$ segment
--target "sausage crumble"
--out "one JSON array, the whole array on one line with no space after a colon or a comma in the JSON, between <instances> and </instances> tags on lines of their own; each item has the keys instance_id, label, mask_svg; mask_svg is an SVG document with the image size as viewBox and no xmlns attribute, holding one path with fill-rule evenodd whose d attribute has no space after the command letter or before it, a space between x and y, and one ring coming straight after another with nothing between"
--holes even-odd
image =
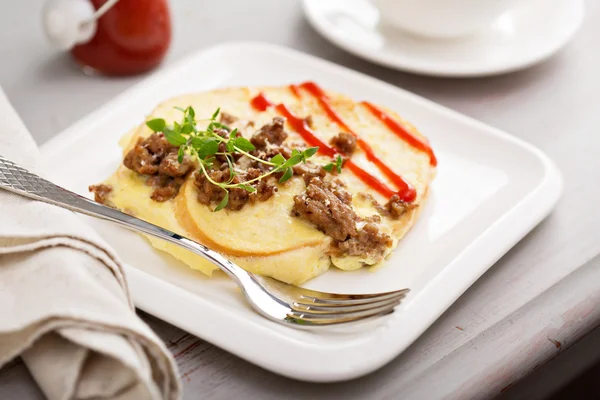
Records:
<instances>
[{"instance_id":1,"label":"sausage crumble","mask_svg":"<svg viewBox=\"0 0 600 400\"><path fill-rule=\"evenodd\" d=\"M339 190L334 182L326 182L316 177L311 179L304 194L294 196L294 205L292 211L293 215L307 220L315 225L320 230L337 241L342 242L358 234L357 227L358 217L352 208L348 201L348 197L342 194L343 190Z\"/></svg>"},{"instance_id":2,"label":"sausage crumble","mask_svg":"<svg viewBox=\"0 0 600 400\"><path fill-rule=\"evenodd\" d=\"M137 142L133 148L128 152L124 158L123 163L127 168L140 174L148 176L146 183L155 189L150 197L157 202L163 202L172 199L177 195L186 175L192 171L195 165L189 156L186 155L180 164L178 160L178 147L173 145L168 142L162 133L154 133L145 139L138 138Z\"/></svg>"},{"instance_id":3,"label":"sausage crumble","mask_svg":"<svg viewBox=\"0 0 600 400\"><path fill-rule=\"evenodd\" d=\"M269 144L274 145L280 145L284 142L288 135L284 129L285 119L282 117L274 117L272 122L261 127L258 132L253 135L250 141L257 149L265 149Z\"/></svg>"},{"instance_id":4,"label":"sausage crumble","mask_svg":"<svg viewBox=\"0 0 600 400\"><path fill-rule=\"evenodd\" d=\"M256 188L256 192L250 194L247 190L240 188L229 188L229 201L226 208L234 211L242 209L245 204L249 202L266 201L276 193L277 187L272 182L268 182L264 178L252 185ZM197 172L195 175L194 184L198 190L197 199L202 204L209 205L212 203L218 203L225 197L225 192L219 187L211 183L203 173ZM255 168L250 168L243 173L238 173L233 179L232 183L235 184L257 178L263 172ZM228 167L223 169L207 171L211 179L216 182L221 183L228 181L230 177L230 172Z\"/></svg>"},{"instance_id":5,"label":"sausage crumble","mask_svg":"<svg viewBox=\"0 0 600 400\"><path fill-rule=\"evenodd\" d=\"M346 155L352 155L356 149L357 142L356 138L353 134L344 132L340 132L339 134L335 136L330 140L330 144L336 148L337 150Z\"/></svg>"},{"instance_id":6,"label":"sausage crumble","mask_svg":"<svg viewBox=\"0 0 600 400\"><path fill-rule=\"evenodd\" d=\"M295 197L292 212L294 216L304 219L313 224L320 230L334 239L334 247L342 255L368 257L381 257L393 243L392 237L379 231L378 223L381 219L371 217L364 219L358 216L351 207L352 195L348 192L336 181L327 182L317 177L312 177L304 193Z\"/></svg>"},{"instance_id":7,"label":"sausage crumble","mask_svg":"<svg viewBox=\"0 0 600 400\"><path fill-rule=\"evenodd\" d=\"M95 201L102 204L109 205L108 196L112 192L113 188L109 185L103 184L93 185L89 186L88 190L92 193L94 193Z\"/></svg>"}]
</instances>

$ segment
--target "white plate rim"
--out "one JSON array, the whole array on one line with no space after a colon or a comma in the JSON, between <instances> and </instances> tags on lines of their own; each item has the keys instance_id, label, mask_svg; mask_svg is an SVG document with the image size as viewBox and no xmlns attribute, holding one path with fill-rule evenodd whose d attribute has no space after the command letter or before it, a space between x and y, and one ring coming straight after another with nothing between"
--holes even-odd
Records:
<instances>
[{"instance_id":1,"label":"white plate rim","mask_svg":"<svg viewBox=\"0 0 600 400\"><path fill-rule=\"evenodd\" d=\"M473 78L506 74L526 69L544 61L551 57L567 44L574 36L583 23L585 6L583 0L577 0L573 3L565 0L571 6L577 7L577 17L571 21L570 31L563 36L562 40L558 40L544 51L515 62L508 62L499 65L480 68L476 65L471 68L456 69L458 68L437 67L427 64L399 59L381 52L372 52L357 45L353 45L351 41L344 40L327 28L321 21L320 14L315 13L310 4L316 0L303 0L302 4L304 13L311 26L321 35L333 44L354 55L382 66L394 69L426 76L454 78Z\"/></svg>"},{"instance_id":2,"label":"white plate rim","mask_svg":"<svg viewBox=\"0 0 600 400\"><path fill-rule=\"evenodd\" d=\"M545 173L538 185L506 214L492 225L474 241L449 265L419 295L427 297L429 292L438 290L444 280L443 306L437 307L426 318L415 316L414 308L403 310L404 318L413 317L416 322L411 333L391 341L383 329L377 339L349 345L343 342L339 346L323 347L294 339L286 340L275 334L275 326L267 320L264 325L249 324L237 315L229 314L211 302L131 266L125 268L135 305L141 309L268 370L296 379L319 382L328 382L352 379L369 373L389 362L408 347L414 341L467 289L495 262L544 218L558 201L562 188L562 178L554 163L537 148L515 137L411 93L339 65L287 48L263 43L245 42L229 42L204 49L156 72L77 122L41 146L42 162L85 134L85 128L105 117L116 107L123 106L133 94L155 80L166 79L189 59L213 52L232 51L241 48L271 53L277 56L292 58L315 68L333 71L350 79L359 79L383 91L399 93L422 106L485 130L488 134L500 138L528 151L532 157L542 165ZM188 309L202 310L202 318L211 322L200 327L182 311ZM452 274L458 264L463 265L462 270L469 269L469 279L459 281ZM170 295L170 302L153 295L158 290ZM245 330L242 338L238 333L241 325ZM266 345L270 351L263 351Z\"/></svg>"}]
</instances>

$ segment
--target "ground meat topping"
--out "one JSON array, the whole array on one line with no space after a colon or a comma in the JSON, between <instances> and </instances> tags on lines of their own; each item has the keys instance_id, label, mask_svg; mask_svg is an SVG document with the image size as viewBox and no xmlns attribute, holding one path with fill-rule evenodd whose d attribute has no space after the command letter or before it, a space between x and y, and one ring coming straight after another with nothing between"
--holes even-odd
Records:
<instances>
[{"instance_id":1,"label":"ground meat topping","mask_svg":"<svg viewBox=\"0 0 600 400\"><path fill-rule=\"evenodd\" d=\"M220 202L226 193L219 187L212 184L202 172L198 171L195 176L194 184L198 189L197 199L198 198L199 203L208 205L214 202ZM229 172L220 170L208 171L208 173L211 179L219 183L224 182L229 178Z\"/></svg>"},{"instance_id":2,"label":"ground meat topping","mask_svg":"<svg viewBox=\"0 0 600 400\"><path fill-rule=\"evenodd\" d=\"M128 152L124 158L123 163L126 167L140 174L149 176L146 183L155 188L151 196L152 199L159 202L163 202L173 198L177 195L183 182L183 177L193 170L194 164L187 154L180 164L178 160L177 147L170 144L166 139L162 133L155 133L144 139L138 138L137 142L133 148Z\"/></svg>"},{"instance_id":3,"label":"ground meat topping","mask_svg":"<svg viewBox=\"0 0 600 400\"><path fill-rule=\"evenodd\" d=\"M250 193L244 189L238 188L229 189L229 200L227 208L234 211L242 209L244 205L250 201L251 193ZM240 174L234 178L233 183L241 183L244 179L240 179Z\"/></svg>"},{"instance_id":4,"label":"ground meat topping","mask_svg":"<svg viewBox=\"0 0 600 400\"><path fill-rule=\"evenodd\" d=\"M278 190L276 185L272 183L268 183L264 180L260 180L256 186L257 191L254 197L251 197L251 199L255 199L259 201L265 201L272 197Z\"/></svg>"},{"instance_id":5,"label":"ground meat topping","mask_svg":"<svg viewBox=\"0 0 600 400\"><path fill-rule=\"evenodd\" d=\"M88 190L93 193L94 193L95 201L102 204L108 205L108 196L113 190L112 186L104 184L100 184L98 185L93 185L89 186Z\"/></svg>"},{"instance_id":6,"label":"ground meat topping","mask_svg":"<svg viewBox=\"0 0 600 400\"><path fill-rule=\"evenodd\" d=\"M417 204L411 203L407 203L401 200L399 196L395 194L389 200L385 205L381 205L372 195L365 193L359 193L360 196L372 202L373 206L376 208L380 215L386 216L394 219L398 219L402 217L405 213L417 207Z\"/></svg>"},{"instance_id":7,"label":"ground meat topping","mask_svg":"<svg viewBox=\"0 0 600 400\"><path fill-rule=\"evenodd\" d=\"M314 224L320 230L334 239L334 253L341 256L356 256L368 258L378 258L383 256L393 243L392 238L387 234L380 232L378 224L382 219L377 215L361 219L351 207L352 195L344 189L343 184L337 180L327 181L317 177L313 177L308 184L305 193L295 196L292 214L297 217L302 218Z\"/></svg>"},{"instance_id":8,"label":"ground meat topping","mask_svg":"<svg viewBox=\"0 0 600 400\"><path fill-rule=\"evenodd\" d=\"M330 142L334 147L342 153L347 155L351 155L355 151L356 147L356 138L353 134L344 132L340 132L340 133L331 139Z\"/></svg>"},{"instance_id":9,"label":"ground meat topping","mask_svg":"<svg viewBox=\"0 0 600 400\"><path fill-rule=\"evenodd\" d=\"M181 163L178 162L178 155L176 151L172 151L165 156L161 162L159 166L158 171L159 175L163 176L176 178L177 177L181 177L187 174L193 167L193 163L188 159L184 158L183 162Z\"/></svg>"},{"instance_id":10,"label":"ground meat topping","mask_svg":"<svg viewBox=\"0 0 600 400\"><path fill-rule=\"evenodd\" d=\"M388 213L390 217L394 219L398 219L404 215L407 212L417 207L417 205L413 203L409 203L402 201L398 195L393 195L385 205L384 208Z\"/></svg>"},{"instance_id":11,"label":"ground meat topping","mask_svg":"<svg viewBox=\"0 0 600 400\"><path fill-rule=\"evenodd\" d=\"M356 225L358 217L351 207L340 199L331 189L330 185L318 178L313 178L307 187L305 193L294 197L294 205L292 211L293 215L305 219L317 226L317 228L333 238L337 241L344 241L357 235L357 230Z\"/></svg>"},{"instance_id":12,"label":"ground meat topping","mask_svg":"<svg viewBox=\"0 0 600 400\"><path fill-rule=\"evenodd\" d=\"M345 241L337 243L337 247L346 255L351 256L363 256L367 255L372 256L381 257L385 255L385 250L393 245L393 239L387 234L379 232L379 229L376 223L368 222L359 230L357 235Z\"/></svg>"},{"instance_id":13,"label":"ground meat topping","mask_svg":"<svg viewBox=\"0 0 600 400\"><path fill-rule=\"evenodd\" d=\"M348 205L351 205L352 201L352 195L344 189L344 185L339 180L335 179L336 180L332 180L329 184L330 190L344 203Z\"/></svg>"},{"instance_id":14,"label":"ground meat topping","mask_svg":"<svg viewBox=\"0 0 600 400\"><path fill-rule=\"evenodd\" d=\"M285 119L281 117L274 117L271 123L265 125L259 129L259 131L254 134L250 140L251 143L257 148L265 148L268 144L275 145L280 145L284 142L288 135L284 129Z\"/></svg>"},{"instance_id":15,"label":"ground meat topping","mask_svg":"<svg viewBox=\"0 0 600 400\"><path fill-rule=\"evenodd\" d=\"M304 164L299 164L293 167L294 173L300 175L304 180L307 186L313 178L318 178L322 179L326 176L327 172L322 166L318 166L311 163Z\"/></svg>"},{"instance_id":16,"label":"ground meat topping","mask_svg":"<svg viewBox=\"0 0 600 400\"><path fill-rule=\"evenodd\" d=\"M229 200L226 208L230 210L240 210L247 202L266 201L277 191L277 187L272 183L268 182L264 179L260 179L254 186L257 190L253 193L249 193L247 190L240 188L229 188ZM198 190L197 200L202 204L209 205L213 203L218 203L225 197L225 191L221 188L211 183L205 175L200 171L195 174L194 184ZM259 177L263 172L255 168L250 168L243 173L238 173L233 179L232 184L236 184ZM230 178L230 172L228 168L208 171L210 178L214 181L220 183L227 182Z\"/></svg>"},{"instance_id":17,"label":"ground meat topping","mask_svg":"<svg viewBox=\"0 0 600 400\"><path fill-rule=\"evenodd\" d=\"M137 142L133 149L128 152L123 161L124 165L128 168L140 174L152 175L158 172L159 161L157 161L158 157L150 151L147 145L142 138L138 138Z\"/></svg>"},{"instance_id":18,"label":"ground meat topping","mask_svg":"<svg viewBox=\"0 0 600 400\"><path fill-rule=\"evenodd\" d=\"M154 182L150 185L155 188L151 195L151 199L158 202L163 202L169 200L173 198L178 194L180 189L184 182L184 179L180 177L169 177L162 175L157 175L159 176L154 176L148 179L147 183Z\"/></svg>"}]
</instances>

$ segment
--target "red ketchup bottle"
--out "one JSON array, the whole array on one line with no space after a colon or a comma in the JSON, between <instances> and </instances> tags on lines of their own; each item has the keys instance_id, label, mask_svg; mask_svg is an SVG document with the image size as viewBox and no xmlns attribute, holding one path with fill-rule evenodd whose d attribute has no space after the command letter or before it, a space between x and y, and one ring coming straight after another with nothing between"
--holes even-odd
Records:
<instances>
[{"instance_id":1,"label":"red ketchup bottle","mask_svg":"<svg viewBox=\"0 0 600 400\"><path fill-rule=\"evenodd\" d=\"M171 24L169 8L167 0L118 0L96 22L96 31L90 41L78 44L70 50L74 58L80 65L106 75L132 75L148 71L159 65L165 56L171 41ZM97 11L108 0L89 0Z\"/></svg>"},{"instance_id":2,"label":"red ketchup bottle","mask_svg":"<svg viewBox=\"0 0 600 400\"><path fill-rule=\"evenodd\" d=\"M45 33L51 44L58 50L70 51L75 60L86 70L90 70L107 75L130 75L145 72L157 66L164 58L171 42L171 21L167 0L46 0L42 14Z\"/></svg>"}]
</instances>

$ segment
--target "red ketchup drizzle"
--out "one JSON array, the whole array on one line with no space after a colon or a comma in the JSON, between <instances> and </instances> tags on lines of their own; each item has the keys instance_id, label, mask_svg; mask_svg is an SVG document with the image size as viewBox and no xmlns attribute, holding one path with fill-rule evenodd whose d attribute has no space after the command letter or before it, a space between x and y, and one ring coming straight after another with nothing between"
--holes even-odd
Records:
<instances>
[{"instance_id":1,"label":"red ketchup drizzle","mask_svg":"<svg viewBox=\"0 0 600 400\"><path fill-rule=\"evenodd\" d=\"M382 110L367 101L361 103L377 118L381 121L393 132L400 138L408 143L413 147L422 151L428 154L430 158L430 165L435 166L437 165L437 160L433 151L429 144L411 133L395 120Z\"/></svg>"},{"instance_id":2,"label":"red ketchup drizzle","mask_svg":"<svg viewBox=\"0 0 600 400\"><path fill-rule=\"evenodd\" d=\"M259 111L264 111L269 107L274 106L281 115L285 116L296 132L311 146L319 146L319 152L329 157L333 157L337 154L336 150L325 143L317 137L314 133L307 125L305 120L297 117L283 104L275 105L266 98L263 93L260 93L251 100L251 105ZM384 196L388 198L396 193L375 177L362 169L351 160L345 160L344 165L360 179L366 184L376 190ZM408 200L404 201L411 201L415 198Z\"/></svg>"},{"instance_id":3,"label":"red ketchup drizzle","mask_svg":"<svg viewBox=\"0 0 600 400\"><path fill-rule=\"evenodd\" d=\"M329 146L318 138L307 125L305 120L297 117L283 104L279 104L274 107L281 115L285 116L288 121L293 127L308 144L312 146L319 146L319 152L330 157L334 157L337 153L334 148Z\"/></svg>"},{"instance_id":4,"label":"red ketchup drizzle","mask_svg":"<svg viewBox=\"0 0 600 400\"><path fill-rule=\"evenodd\" d=\"M251 101L251 105L256 109L259 111L264 111L269 107L273 105L264 95L263 93L259 93L258 95L254 97Z\"/></svg>"},{"instance_id":5,"label":"red ketchup drizzle","mask_svg":"<svg viewBox=\"0 0 600 400\"><path fill-rule=\"evenodd\" d=\"M396 193L386 185L375 177L356 165L352 160L348 159L344 161L344 166L354 173L354 174L366 184L376 190L384 196L389 199ZM402 200L409 202L414 200L414 196L410 197L403 197L403 194L398 193Z\"/></svg>"},{"instance_id":6,"label":"red ketchup drizzle","mask_svg":"<svg viewBox=\"0 0 600 400\"><path fill-rule=\"evenodd\" d=\"M330 104L327 94L314 82L305 82L299 86L312 94L318 101L321 106L332 120L343 130L355 136L358 144L365 154L368 160L377 166L398 188L398 195L403 201L412 202L416 197L416 192L412 185L404 180L404 179L393 171L379 158L375 154L371 146L356 134L342 119Z\"/></svg>"},{"instance_id":7,"label":"red ketchup drizzle","mask_svg":"<svg viewBox=\"0 0 600 400\"><path fill-rule=\"evenodd\" d=\"M290 87L289 88L292 93L293 93L296 98L300 98L301 96L298 85L292 84L288 86Z\"/></svg>"}]
</instances>

